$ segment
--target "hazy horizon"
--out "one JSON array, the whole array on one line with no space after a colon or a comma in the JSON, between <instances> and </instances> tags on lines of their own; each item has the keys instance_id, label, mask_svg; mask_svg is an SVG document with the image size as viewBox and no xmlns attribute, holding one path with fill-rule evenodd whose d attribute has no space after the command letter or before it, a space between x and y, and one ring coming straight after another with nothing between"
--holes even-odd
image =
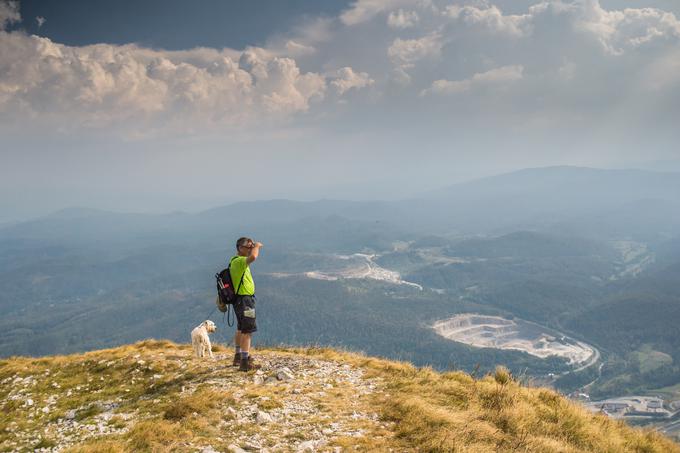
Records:
<instances>
[{"instance_id":1,"label":"hazy horizon","mask_svg":"<svg viewBox=\"0 0 680 453\"><path fill-rule=\"evenodd\" d=\"M424 197L448 188L484 180L495 177L519 173L525 171L559 169L588 169L588 170L621 172L632 171L664 174L668 173L680 175L680 161L651 162L646 165L641 164L637 167L609 168L582 167L572 166L530 167L465 179L410 193L393 192L387 196L380 197L370 192L364 192L355 197L351 196L353 190L338 191L336 196L332 195L288 196L254 197L250 199L203 199L184 204L168 199L168 207L158 206L114 204L108 205L102 204L101 200L97 200L96 204L74 204L39 210L29 211L32 213L12 218L0 218L0 226L23 222L72 209L80 209L119 213L148 214L166 214L180 212L191 214L236 203L247 202L262 202L276 200L284 200L298 202L312 202L328 200L333 200L355 202L388 201L398 201ZM669 194L671 199L680 200L680 194ZM477 194L471 194L472 200Z\"/></svg>"},{"instance_id":2,"label":"hazy horizon","mask_svg":"<svg viewBox=\"0 0 680 453\"><path fill-rule=\"evenodd\" d=\"M274 2L229 3L210 1L189 7L180 1L133 3L78 0L64 4L35 0L0 2L0 154L0 222L16 221L71 206L142 212L198 210L235 201L281 198L304 200L327 198L356 200L401 198L451 184L526 168L565 165L606 168L680 169L677 122L680 105L680 3L663 0L521 0L335 0L324 3L300 1L283 6Z\"/></svg>"}]
</instances>

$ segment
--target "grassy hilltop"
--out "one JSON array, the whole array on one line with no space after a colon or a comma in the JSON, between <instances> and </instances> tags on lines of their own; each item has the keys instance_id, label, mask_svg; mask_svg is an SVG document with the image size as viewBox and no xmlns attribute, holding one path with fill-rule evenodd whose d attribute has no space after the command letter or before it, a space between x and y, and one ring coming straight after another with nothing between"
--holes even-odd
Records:
<instances>
[{"instance_id":1,"label":"grassy hilltop","mask_svg":"<svg viewBox=\"0 0 680 453\"><path fill-rule=\"evenodd\" d=\"M680 446L654 432L638 430L600 415L592 414L549 389L521 387L503 368L478 380L462 372L437 373L431 369L328 349L268 349L255 351L264 369L243 375L230 366L231 351L216 346L216 361L192 359L190 346L151 340L127 346L75 355L40 358L16 357L0 361L0 451L63 450L77 452L176 451L337 451L588 452L680 452Z\"/></svg>"}]
</instances>

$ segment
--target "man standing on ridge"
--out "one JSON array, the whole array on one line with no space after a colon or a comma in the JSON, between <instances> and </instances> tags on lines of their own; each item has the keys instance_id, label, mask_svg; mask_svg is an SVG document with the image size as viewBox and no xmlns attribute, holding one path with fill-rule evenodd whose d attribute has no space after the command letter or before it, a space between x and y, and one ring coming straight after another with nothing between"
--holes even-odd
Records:
<instances>
[{"instance_id":1,"label":"man standing on ridge","mask_svg":"<svg viewBox=\"0 0 680 453\"><path fill-rule=\"evenodd\" d=\"M236 288L236 299L234 306L237 322L237 329L234 340L235 346L234 366L239 366L239 371L247 371L258 368L249 354L252 334L257 330L255 311L255 287L249 265L257 259L262 244L246 237L241 237L236 242L237 255L231 258L229 268L232 281Z\"/></svg>"}]
</instances>

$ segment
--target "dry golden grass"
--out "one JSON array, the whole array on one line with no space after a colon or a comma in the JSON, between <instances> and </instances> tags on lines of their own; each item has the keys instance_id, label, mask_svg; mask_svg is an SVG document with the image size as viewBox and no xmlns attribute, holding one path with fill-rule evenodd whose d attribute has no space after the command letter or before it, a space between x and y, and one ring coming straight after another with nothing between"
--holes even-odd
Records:
<instances>
[{"instance_id":1,"label":"dry golden grass","mask_svg":"<svg viewBox=\"0 0 680 453\"><path fill-rule=\"evenodd\" d=\"M409 447L421 452L526 452L547 453L606 452L665 453L680 452L680 446L657 432L633 428L622 422L589 412L582 406L568 400L552 390L524 387L514 381L505 367L498 367L495 373L478 380L462 372L438 373L429 368L416 368L409 364L367 357L326 348L287 348L286 351L317 356L330 360L338 360L365 368L369 375L383 378L387 392L376 396L376 404L385 418L395 422L397 436Z\"/></svg>"},{"instance_id":2,"label":"dry golden grass","mask_svg":"<svg viewBox=\"0 0 680 453\"><path fill-rule=\"evenodd\" d=\"M138 422L126 437L128 441L126 446L129 451L138 451L161 452L170 451L181 442L192 436L190 432L182 427L179 423L172 423L165 420L156 419Z\"/></svg>"},{"instance_id":3,"label":"dry golden grass","mask_svg":"<svg viewBox=\"0 0 680 453\"><path fill-rule=\"evenodd\" d=\"M397 422L398 435L421 451L444 452L468 451L477 452L496 451L555 452L680 452L679 446L658 434L635 429L602 416L592 414L582 407L549 390L521 387L502 370L475 382L460 373L435 373L427 369L413 371L411 377L401 372L386 380L390 397L384 400L385 415Z\"/></svg>"},{"instance_id":4,"label":"dry golden grass","mask_svg":"<svg viewBox=\"0 0 680 453\"><path fill-rule=\"evenodd\" d=\"M66 450L66 453L125 453L129 451L124 442L111 440L101 440L97 439L81 444L83 445L76 446Z\"/></svg>"},{"instance_id":5,"label":"dry golden grass","mask_svg":"<svg viewBox=\"0 0 680 453\"><path fill-rule=\"evenodd\" d=\"M207 413L216 408L221 403L229 398L224 392L219 392L209 389L200 389L194 393L180 398L167 403L163 407L163 415L166 420L176 421L181 420L193 414L202 415Z\"/></svg>"},{"instance_id":6,"label":"dry golden grass","mask_svg":"<svg viewBox=\"0 0 680 453\"><path fill-rule=\"evenodd\" d=\"M416 368L409 364L368 357L327 348L278 348L260 352L264 354L304 355L363 368L365 377L381 382L379 390L367 396L363 409L377 412L385 424L381 427L358 419L355 428L366 430L365 437L338 437L332 445L365 451L470 452L522 452L559 453L593 452L680 453L680 447L658 433L631 428L623 423L593 414L549 389L524 387L514 380L506 368L500 367L492 374L477 380L462 372L439 373L429 368ZM59 417L67 410L78 410L77 417L85 421L97 415L95 402L125 396L122 412L136 411L136 420L128 421L117 415L108 422L121 428L128 422L127 432L87 441L67 451L80 453L101 452L150 452L183 451L190 445L210 445L223 450L229 442L216 440L224 434L219 426L231 420L225 409L234 405L232 395L223 389L216 390L206 382L216 372L212 363L188 360L191 348L166 341L147 340L133 345L76 355L35 359L18 357L0 361L0 380L14 376L45 376L50 369L49 379L41 379L32 390L37 404L49 395L87 386L87 391L60 398L52 414L34 419L25 418L26 410L5 398L11 389L0 387L1 408L0 425L5 426L12 421L17 429L39 432L43 423L50 418ZM243 389L245 401L255 402L263 411L278 408L282 405L282 388L277 385L257 386L248 384ZM352 388L337 385L317 402L320 409L339 416L349 410L348 401L356 400ZM290 442L303 440L305 434L293 431L288 434ZM181 388L193 384L195 391L182 393ZM12 435L3 431L0 435L0 444ZM50 446L51 439L43 438L44 446ZM160 379L153 377L156 372L163 375ZM256 428L246 425L238 429ZM316 414L309 414L312 423Z\"/></svg>"}]
</instances>

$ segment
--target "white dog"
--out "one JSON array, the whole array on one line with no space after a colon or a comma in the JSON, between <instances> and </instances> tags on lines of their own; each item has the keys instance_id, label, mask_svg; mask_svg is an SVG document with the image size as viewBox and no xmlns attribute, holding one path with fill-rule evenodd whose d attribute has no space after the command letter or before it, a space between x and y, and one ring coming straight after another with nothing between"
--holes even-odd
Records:
<instances>
[{"instance_id":1,"label":"white dog","mask_svg":"<svg viewBox=\"0 0 680 453\"><path fill-rule=\"evenodd\" d=\"M209 333L215 332L216 326L214 322L209 320L208 319L192 330L191 335L192 346L196 357L203 358L207 352L210 358L214 360L214 356L212 352L211 343L209 337Z\"/></svg>"}]
</instances>

